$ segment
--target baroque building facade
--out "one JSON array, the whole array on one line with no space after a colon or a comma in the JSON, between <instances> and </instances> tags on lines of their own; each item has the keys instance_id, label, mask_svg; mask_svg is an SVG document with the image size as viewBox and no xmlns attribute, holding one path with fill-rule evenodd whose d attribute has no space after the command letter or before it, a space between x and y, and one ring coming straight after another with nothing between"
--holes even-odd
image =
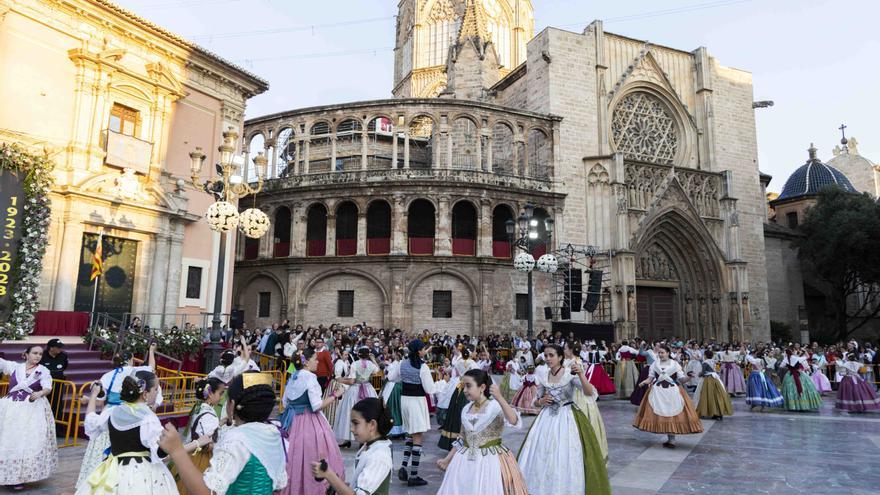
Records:
<instances>
[{"instance_id":1,"label":"baroque building facade","mask_svg":"<svg viewBox=\"0 0 880 495\"><path fill-rule=\"evenodd\" d=\"M766 208L759 179L750 73L720 65L703 47L687 52L605 32L600 20L578 33L548 27L527 41L521 62L505 74L511 54L496 47L487 5L510 8L511 1L402 1L396 53L395 98L282 112L246 121L247 153L268 152L273 176L256 202L273 218L273 227L263 239L239 243L234 302L247 321L261 326L285 317L302 324L365 322L369 325L467 333L524 330L526 275L513 271L505 221L516 218L527 203L536 205L536 216L554 218L553 232L545 232L540 221L534 256L569 245L595 247L594 267L604 271L601 302L593 314L571 307L571 322L613 324L617 338L637 336L759 340L770 337L763 236ZM429 93L414 89L413 68L425 65L407 44L416 44L423 14L442 2L453 6L457 30L449 45L440 83ZM551 327L540 309L548 306L559 320L558 277L535 272L535 330ZM520 24L532 26L531 9L520 1Z\"/></svg>"},{"instance_id":2,"label":"baroque building facade","mask_svg":"<svg viewBox=\"0 0 880 495\"><path fill-rule=\"evenodd\" d=\"M0 48L3 58L0 81L0 140L19 143L34 150L47 150L55 163L54 182L50 195L52 212L39 296L41 310L90 311L95 290L89 278L91 256L102 238L105 273L98 282L95 310L124 320L135 315L146 316L145 323L154 326L201 322L201 315L213 306L219 239L202 219L212 197L190 186L190 152L197 146L206 151L209 162L217 162L221 132L230 128L241 130L246 99L269 88L266 82L197 46L105 0L0 0ZM227 311L231 295L231 282L224 289ZM213 167L205 167L204 178L213 173Z\"/></svg>"}]
</instances>

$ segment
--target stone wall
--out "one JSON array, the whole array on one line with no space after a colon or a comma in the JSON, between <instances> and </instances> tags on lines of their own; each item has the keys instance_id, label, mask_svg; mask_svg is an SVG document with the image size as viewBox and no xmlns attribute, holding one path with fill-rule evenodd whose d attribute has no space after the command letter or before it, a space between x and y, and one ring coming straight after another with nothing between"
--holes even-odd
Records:
<instances>
[{"instance_id":1,"label":"stone wall","mask_svg":"<svg viewBox=\"0 0 880 495\"><path fill-rule=\"evenodd\" d=\"M800 263L797 257L797 251L791 248L791 239L781 236L767 235L764 240L767 265L767 283L769 307L769 319L782 322L790 325L794 335L798 335L799 323L799 315L798 308L804 305L803 282Z\"/></svg>"}]
</instances>

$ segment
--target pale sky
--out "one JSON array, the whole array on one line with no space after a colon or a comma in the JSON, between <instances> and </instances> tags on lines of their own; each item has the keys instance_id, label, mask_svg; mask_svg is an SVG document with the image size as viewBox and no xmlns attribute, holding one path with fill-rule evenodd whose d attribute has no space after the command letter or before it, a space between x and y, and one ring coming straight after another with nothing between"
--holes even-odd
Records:
<instances>
[{"instance_id":1,"label":"pale sky","mask_svg":"<svg viewBox=\"0 0 880 495\"><path fill-rule=\"evenodd\" d=\"M536 21L536 33L548 26L579 32L594 19L604 19L606 31L689 51L704 45L721 64L752 72L755 100L774 100L774 107L756 110L760 170L773 175L770 190L779 191L790 173L806 161L809 144L814 142L823 161L827 161L840 138L839 124L847 124L847 136L858 138L860 154L880 163L880 35L876 29L880 2L867 0L629 0L599 2L583 0L532 0ZM396 0L117 0L118 4L242 66L269 81L271 90L248 101L246 118L302 107L391 97Z\"/></svg>"}]
</instances>

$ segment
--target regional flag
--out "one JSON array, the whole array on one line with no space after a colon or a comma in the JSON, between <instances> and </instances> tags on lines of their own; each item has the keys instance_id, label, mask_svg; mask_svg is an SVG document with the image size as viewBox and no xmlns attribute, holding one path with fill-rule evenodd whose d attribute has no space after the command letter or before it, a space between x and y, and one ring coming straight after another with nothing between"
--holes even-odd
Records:
<instances>
[{"instance_id":1,"label":"regional flag","mask_svg":"<svg viewBox=\"0 0 880 495\"><path fill-rule=\"evenodd\" d=\"M92 262L92 268L90 277L90 281L94 281L99 276L103 275L104 269L102 257L102 235L98 240L96 248L93 255Z\"/></svg>"}]
</instances>

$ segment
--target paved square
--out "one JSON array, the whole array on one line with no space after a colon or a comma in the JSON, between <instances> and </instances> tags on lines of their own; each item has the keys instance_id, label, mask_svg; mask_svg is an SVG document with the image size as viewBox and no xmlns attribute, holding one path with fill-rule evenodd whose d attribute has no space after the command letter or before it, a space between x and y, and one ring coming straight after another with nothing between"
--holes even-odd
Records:
<instances>
[{"instance_id":1,"label":"paved square","mask_svg":"<svg viewBox=\"0 0 880 495\"><path fill-rule=\"evenodd\" d=\"M666 495L691 493L719 495L753 493L780 495L823 492L856 495L877 494L880 486L880 414L851 415L834 410L831 398L827 397L820 413L750 412L742 399L734 399L735 415L721 422L704 420L704 434L679 437L678 449L671 451L661 447L664 436L635 431L630 424L637 409L628 402L608 399L600 400L599 405L606 425L609 444L609 474L615 495L648 495L660 493ZM61 467L52 480L32 486L26 493L51 495L72 494L84 447L61 449ZM436 448L438 434L434 431L428 434L422 460L422 475L430 484L426 487L410 489L393 480L392 494L433 494L441 484L442 474L434 462L445 453ZM517 452L527 429L505 433L505 443ZM353 471L354 449L344 450L348 473ZM399 468L401 441L395 443L395 462ZM526 427L532 423L534 417L526 417Z\"/></svg>"}]
</instances>

